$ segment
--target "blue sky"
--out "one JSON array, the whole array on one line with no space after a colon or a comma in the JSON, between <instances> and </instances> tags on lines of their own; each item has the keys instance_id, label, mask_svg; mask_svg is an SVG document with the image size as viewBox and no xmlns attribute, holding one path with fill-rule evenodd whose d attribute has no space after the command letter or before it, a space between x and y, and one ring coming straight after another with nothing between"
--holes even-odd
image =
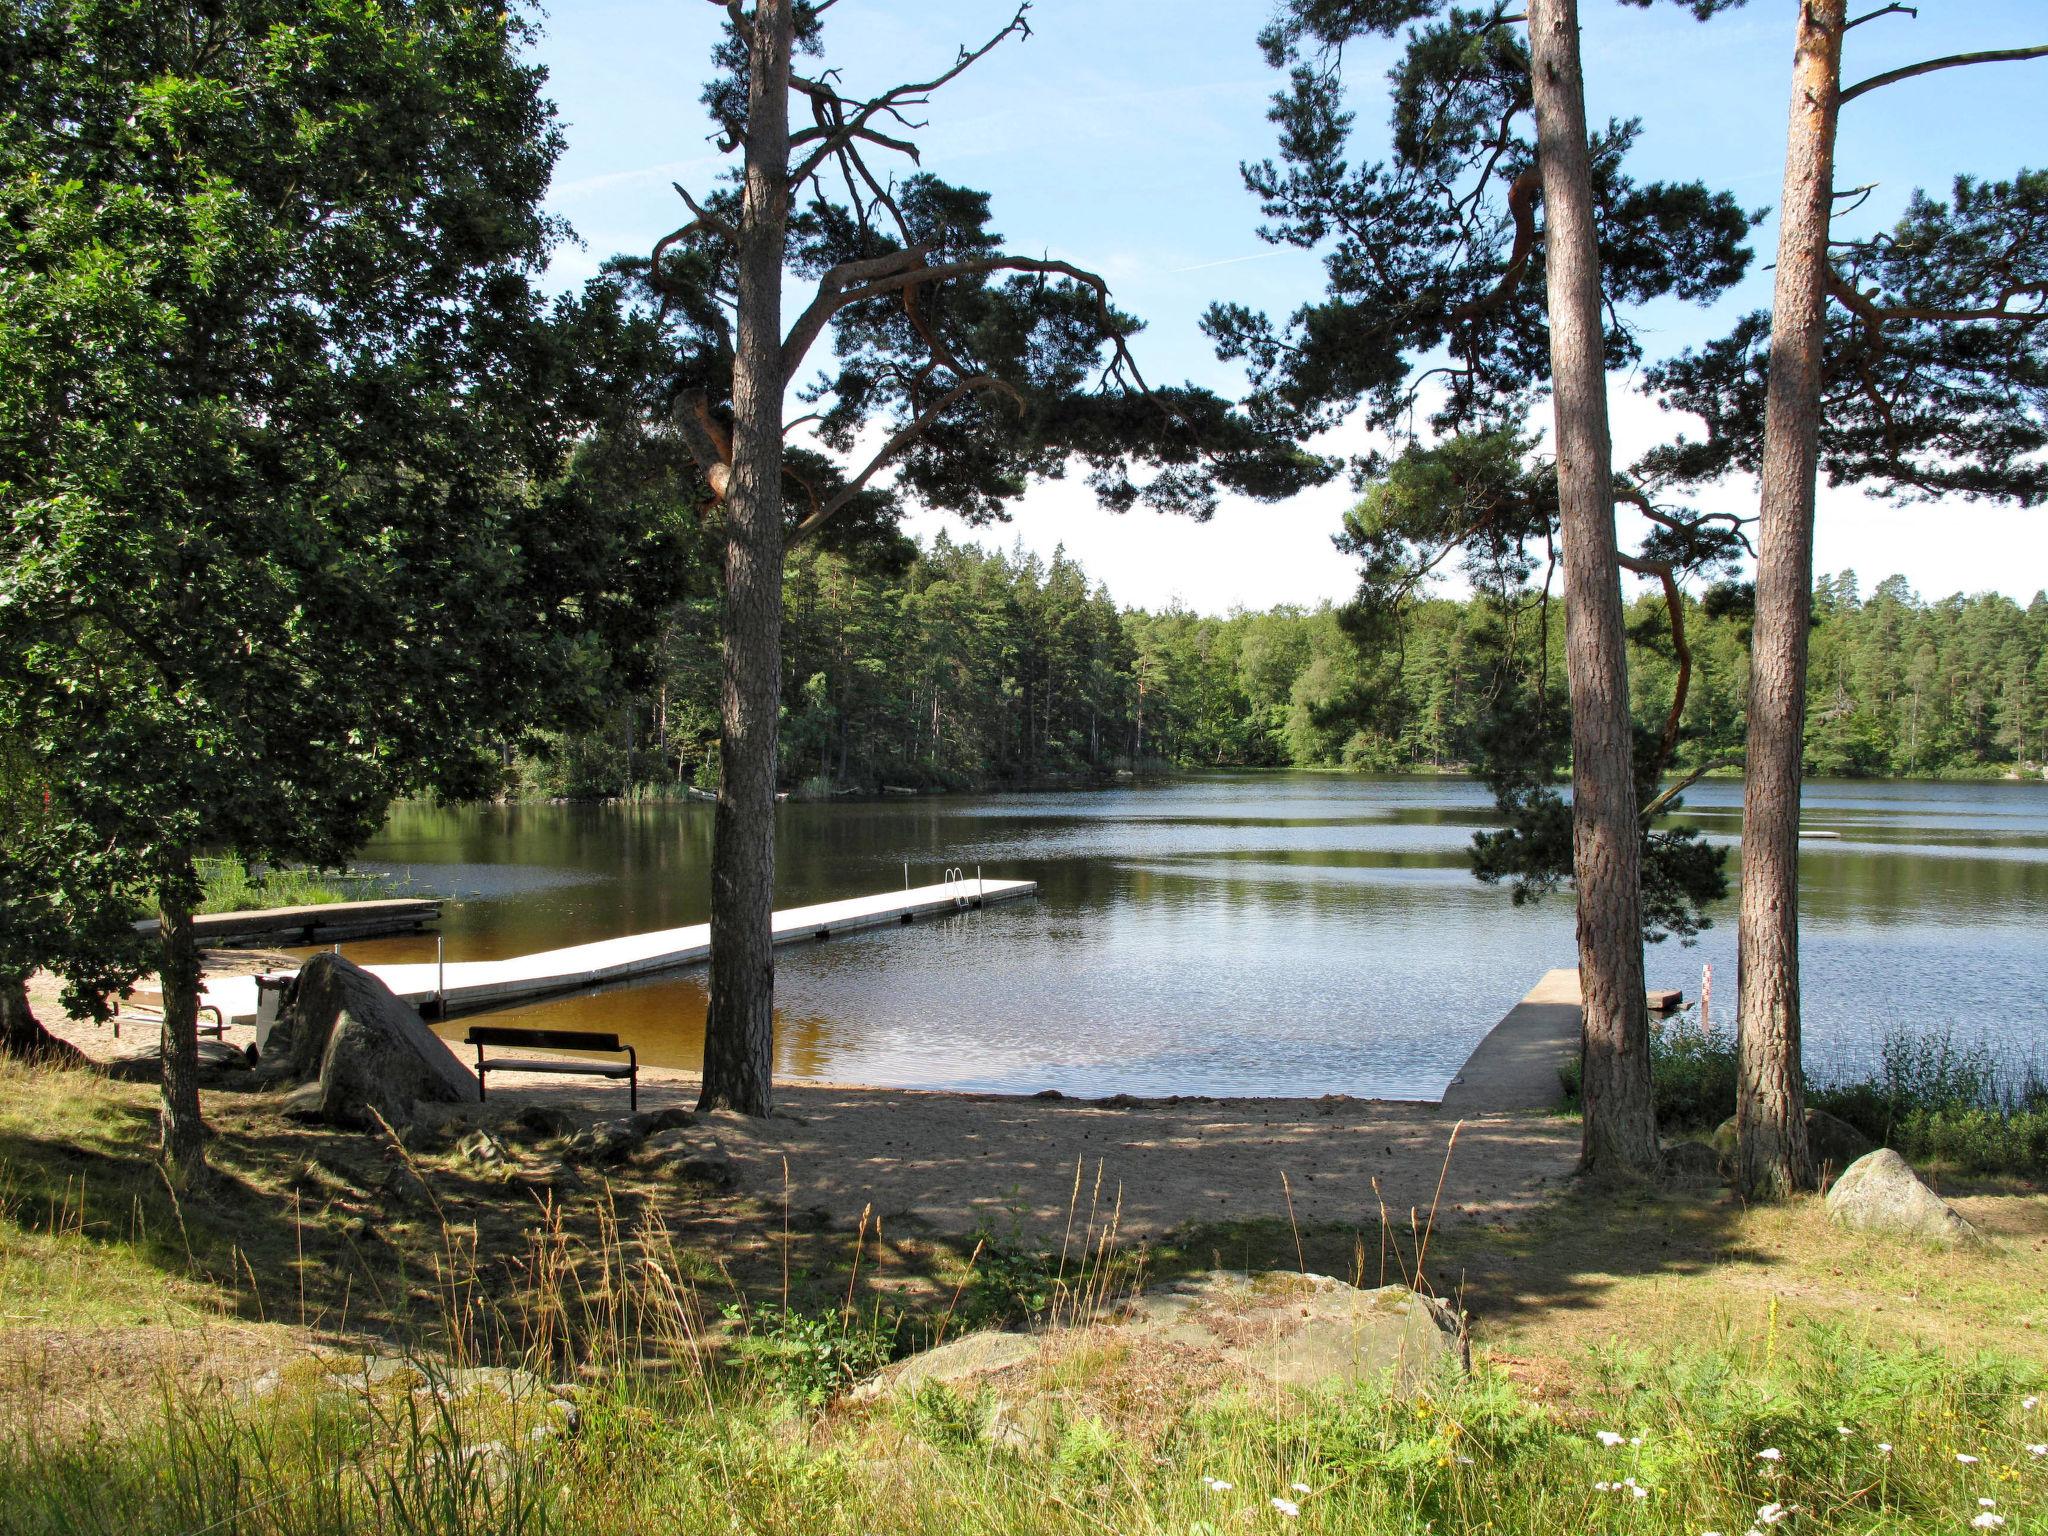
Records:
<instances>
[{"instance_id":1,"label":"blue sky","mask_svg":"<svg viewBox=\"0 0 2048 1536\"><path fill-rule=\"evenodd\" d=\"M1262 245L1237 164L1272 152L1266 105L1276 82L1254 43L1267 6L1207 0L1037 0L1029 40L1010 40L935 98L919 140L927 170L992 193L996 224L1016 250L1065 256L1106 276L1120 305L1148 321L1138 357L1153 381L1188 379L1234 394L1240 380L1214 357L1195 323L1208 302L1225 297L1282 314L1321 289L1316 258ZM613 251L643 251L683 217L671 181L702 191L722 168L697 99L723 8L700 0L554 0L539 47L568 140L549 201L585 242L557 256L555 279L577 282ZM1701 178L1757 207L1776 202L1784 141L1794 0L1760 0L1702 25L1675 3L1642 10L1605 0L1582 0L1590 112L1644 121L1633 169L1640 180ZM1124 602L1157 607L1176 600L1205 612L1346 596L1351 568L1328 544L1350 494L1339 484L1275 506L1229 501L1210 523L1102 513L1075 481L1035 489L1009 525L972 536L1049 553L1060 542ZM2048 60L1942 72L1878 91L1845 107L1838 182L1881 184L1859 219L1883 222L1920 186L1944 189L1958 170L1999 177L2048 160ZM1856 568L1867 588L1897 570L1928 596L1992 589L2024 601L2048 581L2048 510L1889 505L1824 488L1816 555L1818 569ZM1007 21L1011 6L983 1L841 0L828 17L829 57L852 95L930 73ZM1921 17L1877 20L1850 33L1848 78L1945 53L2048 42L2048 0L1920 0ZM1651 356L1719 335L1737 313L1766 303L1776 224L1765 223L1751 280L1714 310L1663 304L1641 318ZM1362 157L1379 153L1389 47L1347 53ZM1674 425L1616 380L1617 453L1631 456ZM1716 493L1730 507L1754 501L1754 487L1731 482ZM961 530L951 518L919 515L914 531Z\"/></svg>"}]
</instances>

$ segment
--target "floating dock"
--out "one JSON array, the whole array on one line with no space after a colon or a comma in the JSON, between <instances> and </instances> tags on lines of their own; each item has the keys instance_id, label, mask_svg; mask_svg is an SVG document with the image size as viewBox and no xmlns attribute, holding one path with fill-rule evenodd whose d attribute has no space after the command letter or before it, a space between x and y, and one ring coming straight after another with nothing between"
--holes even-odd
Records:
<instances>
[{"instance_id":1,"label":"floating dock","mask_svg":"<svg viewBox=\"0 0 2048 1536\"><path fill-rule=\"evenodd\" d=\"M203 914L194 917L195 934L202 945L228 946L254 942L269 945L321 944L417 932L438 921L443 903L439 899L407 898L338 902L258 910ZM153 936L160 926L154 918L136 923L136 932Z\"/></svg>"},{"instance_id":2,"label":"floating dock","mask_svg":"<svg viewBox=\"0 0 2048 1536\"><path fill-rule=\"evenodd\" d=\"M692 967L710 959L710 925L698 924L495 960L365 965L397 995L429 1015L443 1018L493 1009ZM968 879L779 911L772 918L776 945L816 941L858 931L904 924L1036 895L1036 881ZM253 1022L257 1004L255 977L219 977L203 987L203 1002L219 1007L230 1023Z\"/></svg>"}]
</instances>

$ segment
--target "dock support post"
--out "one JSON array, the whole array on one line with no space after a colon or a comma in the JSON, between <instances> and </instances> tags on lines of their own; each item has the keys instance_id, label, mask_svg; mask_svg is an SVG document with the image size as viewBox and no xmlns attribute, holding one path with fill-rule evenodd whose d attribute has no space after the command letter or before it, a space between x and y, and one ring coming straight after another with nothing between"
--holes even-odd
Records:
<instances>
[{"instance_id":1,"label":"dock support post","mask_svg":"<svg viewBox=\"0 0 2048 1536\"><path fill-rule=\"evenodd\" d=\"M909 868L908 862L906 859L903 864L904 874L904 887L907 892L911 887Z\"/></svg>"},{"instance_id":2,"label":"dock support post","mask_svg":"<svg viewBox=\"0 0 2048 1536\"><path fill-rule=\"evenodd\" d=\"M446 1019L445 990L445 937L437 933L437 973L436 996L436 1018Z\"/></svg>"}]
</instances>

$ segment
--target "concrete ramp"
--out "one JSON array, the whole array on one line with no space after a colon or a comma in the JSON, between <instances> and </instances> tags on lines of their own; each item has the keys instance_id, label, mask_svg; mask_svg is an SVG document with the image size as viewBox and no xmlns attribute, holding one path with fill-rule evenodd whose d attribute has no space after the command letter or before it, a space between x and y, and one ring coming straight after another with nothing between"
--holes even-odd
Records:
<instances>
[{"instance_id":1,"label":"concrete ramp","mask_svg":"<svg viewBox=\"0 0 2048 1536\"><path fill-rule=\"evenodd\" d=\"M1576 967L1550 970L1480 1043L1445 1090L1441 1103L1444 1110L1462 1116L1513 1110L1546 1110L1561 1106L1564 1097L1557 1069L1579 1049L1581 1026L1581 998Z\"/></svg>"}]
</instances>

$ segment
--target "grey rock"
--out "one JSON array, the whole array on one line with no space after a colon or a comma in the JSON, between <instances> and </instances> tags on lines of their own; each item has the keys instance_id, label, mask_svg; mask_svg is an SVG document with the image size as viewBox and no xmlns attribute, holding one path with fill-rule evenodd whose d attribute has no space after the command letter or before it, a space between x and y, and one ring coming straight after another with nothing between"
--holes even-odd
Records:
<instances>
[{"instance_id":1,"label":"grey rock","mask_svg":"<svg viewBox=\"0 0 2048 1536\"><path fill-rule=\"evenodd\" d=\"M982 1380L1043 1358L1045 1342L1039 1337L990 1330L971 1333L910 1358L854 1388L851 1395L855 1401L870 1401L885 1397L908 1396L928 1386L942 1385L970 1390Z\"/></svg>"},{"instance_id":2,"label":"grey rock","mask_svg":"<svg viewBox=\"0 0 2048 1536\"><path fill-rule=\"evenodd\" d=\"M458 1149L459 1155L471 1164L486 1168L502 1168L511 1161L511 1154L502 1142L488 1130L478 1130L471 1133L460 1142Z\"/></svg>"},{"instance_id":3,"label":"grey rock","mask_svg":"<svg viewBox=\"0 0 2048 1536\"><path fill-rule=\"evenodd\" d=\"M1823 1110L1808 1109L1805 1116L1810 1152L1817 1166L1841 1170L1875 1149L1875 1143L1849 1123ZM1731 1178L1736 1174L1738 1143L1736 1118L1730 1116L1713 1133L1712 1142L1722 1176Z\"/></svg>"},{"instance_id":4,"label":"grey rock","mask_svg":"<svg viewBox=\"0 0 2048 1536\"><path fill-rule=\"evenodd\" d=\"M739 1175L731 1157L715 1138L686 1127L659 1132L644 1143L639 1159L656 1175L669 1181L702 1185L719 1190L731 1189L739 1182Z\"/></svg>"},{"instance_id":5,"label":"grey rock","mask_svg":"<svg viewBox=\"0 0 2048 1536\"><path fill-rule=\"evenodd\" d=\"M578 1131L568 1139L562 1150L562 1160L572 1165L603 1167L623 1163L641 1148L650 1133L644 1128L636 1127L630 1119L598 1121Z\"/></svg>"},{"instance_id":6,"label":"grey rock","mask_svg":"<svg viewBox=\"0 0 2048 1536\"><path fill-rule=\"evenodd\" d=\"M1420 1390L1443 1373L1469 1365L1469 1348L1461 1320L1444 1304L1400 1285L1363 1290L1325 1275L1276 1273L1247 1277L1214 1271L1158 1287L1137 1297L1110 1319L1122 1330L1133 1329L1162 1341L1213 1350L1242 1372L1282 1386L1324 1387L1371 1381L1406 1396Z\"/></svg>"},{"instance_id":7,"label":"grey rock","mask_svg":"<svg viewBox=\"0 0 2048 1536\"><path fill-rule=\"evenodd\" d=\"M1088 1324L1031 1335L997 1332L974 1333L890 1367L852 1392L855 1400L872 1401L938 1385L975 1397L986 1388L996 1397L989 1432L997 1442L1023 1444L1040 1428L1047 1383L1059 1377L1058 1363L1073 1353L1121 1343L1125 1358L1149 1362L1178 1350L1225 1381L1251 1381L1314 1390L1367 1382L1410 1396L1442 1377L1469 1368L1468 1346L1461 1320L1444 1304L1399 1285L1363 1290L1326 1276L1277 1273L1251 1277L1210 1272L1161 1286L1112 1308Z\"/></svg>"},{"instance_id":8,"label":"grey rock","mask_svg":"<svg viewBox=\"0 0 2048 1536\"><path fill-rule=\"evenodd\" d=\"M527 1142L545 1141L572 1135L579 1125L578 1118L567 1111L545 1104L526 1104L497 1122L495 1128L500 1137Z\"/></svg>"},{"instance_id":9,"label":"grey rock","mask_svg":"<svg viewBox=\"0 0 2048 1536\"><path fill-rule=\"evenodd\" d=\"M1831 1220L1847 1228L1949 1244L1973 1241L1977 1231L1920 1180L1899 1153L1883 1147L1853 1162L1827 1193L1825 1204Z\"/></svg>"},{"instance_id":10,"label":"grey rock","mask_svg":"<svg viewBox=\"0 0 2048 1536\"><path fill-rule=\"evenodd\" d=\"M311 1099L319 1118L335 1124L372 1125L378 1116L396 1128L411 1124L416 1103L463 1104L480 1100L477 1079L415 1012L372 975L339 955L315 955L300 971L290 995L290 1029L281 1047L272 1039L297 1076L318 1087Z\"/></svg>"},{"instance_id":11,"label":"grey rock","mask_svg":"<svg viewBox=\"0 0 2048 1536\"><path fill-rule=\"evenodd\" d=\"M1805 1116L1810 1150L1816 1164L1825 1168L1844 1170L1876 1149L1876 1143L1853 1125L1823 1110L1809 1109Z\"/></svg>"}]
</instances>

